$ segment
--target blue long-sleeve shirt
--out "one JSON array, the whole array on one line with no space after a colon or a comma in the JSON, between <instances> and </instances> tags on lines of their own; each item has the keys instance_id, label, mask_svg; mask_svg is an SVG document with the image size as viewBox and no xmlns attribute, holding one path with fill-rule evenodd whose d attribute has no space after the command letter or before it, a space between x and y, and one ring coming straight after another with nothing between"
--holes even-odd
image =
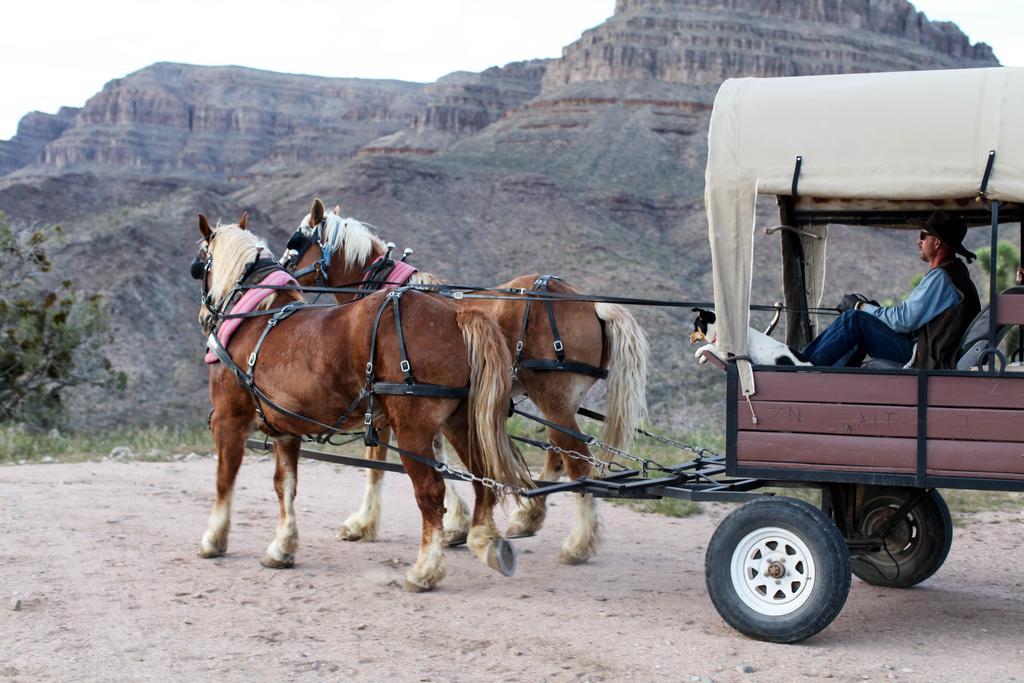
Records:
<instances>
[{"instance_id":1,"label":"blue long-sleeve shirt","mask_svg":"<svg viewBox=\"0 0 1024 683\"><path fill-rule=\"evenodd\" d=\"M866 303L862 304L860 310L870 313L881 320L894 331L900 333L911 333L919 329L944 311L960 302L962 297L942 268L934 268L928 272L922 280L912 291L909 297L899 305L891 307L879 307Z\"/></svg>"}]
</instances>

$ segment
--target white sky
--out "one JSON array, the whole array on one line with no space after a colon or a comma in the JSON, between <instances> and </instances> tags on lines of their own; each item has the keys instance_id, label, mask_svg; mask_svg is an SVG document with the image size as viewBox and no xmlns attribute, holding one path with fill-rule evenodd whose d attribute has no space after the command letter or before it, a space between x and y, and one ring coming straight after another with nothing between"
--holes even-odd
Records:
<instances>
[{"instance_id":1,"label":"white sky","mask_svg":"<svg viewBox=\"0 0 1024 683\"><path fill-rule=\"evenodd\" d=\"M476 71L518 60L559 56L562 48L613 13L615 0L7 0L0 9L0 141L14 135L19 118L33 109L53 113L62 105L80 106L107 82L160 60L200 64L234 64L275 71L342 77L384 78L428 82L454 70ZM918 0L913 4L931 18L956 21L972 40L988 42L1005 65L1024 65L1024 41L1020 40L1024 8L1023 0Z\"/></svg>"}]
</instances>

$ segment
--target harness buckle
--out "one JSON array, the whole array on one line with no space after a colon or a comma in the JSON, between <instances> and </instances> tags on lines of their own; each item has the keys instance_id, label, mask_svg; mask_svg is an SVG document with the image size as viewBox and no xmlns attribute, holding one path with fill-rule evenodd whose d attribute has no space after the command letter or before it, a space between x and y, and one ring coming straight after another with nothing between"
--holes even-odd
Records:
<instances>
[{"instance_id":1,"label":"harness buckle","mask_svg":"<svg viewBox=\"0 0 1024 683\"><path fill-rule=\"evenodd\" d=\"M255 351L249 355L248 360L248 365L251 369L255 364L257 356Z\"/></svg>"},{"instance_id":2,"label":"harness buckle","mask_svg":"<svg viewBox=\"0 0 1024 683\"><path fill-rule=\"evenodd\" d=\"M373 363L369 361L366 365L365 373L368 377L369 376L373 374Z\"/></svg>"},{"instance_id":3,"label":"harness buckle","mask_svg":"<svg viewBox=\"0 0 1024 683\"><path fill-rule=\"evenodd\" d=\"M460 300L464 299L465 292L461 290L452 291L452 298L456 300Z\"/></svg>"},{"instance_id":4,"label":"harness buckle","mask_svg":"<svg viewBox=\"0 0 1024 683\"><path fill-rule=\"evenodd\" d=\"M364 414L364 425L368 427L372 425L372 421L373 417L372 412L368 412Z\"/></svg>"},{"instance_id":5,"label":"harness buckle","mask_svg":"<svg viewBox=\"0 0 1024 683\"><path fill-rule=\"evenodd\" d=\"M554 343L554 348L556 352L561 352L564 350L564 346L561 340L555 340Z\"/></svg>"},{"instance_id":6,"label":"harness buckle","mask_svg":"<svg viewBox=\"0 0 1024 683\"><path fill-rule=\"evenodd\" d=\"M402 360L400 364L401 370L405 373L409 373L411 369L410 361L406 360Z\"/></svg>"},{"instance_id":7,"label":"harness buckle","mask_svg":"<svg viewBox=\"0 0 1024 683\"><path fill-rule=\"evenodd\" d=\"M520 341L517 341L515 349L517 353L519 353L523 350L524 346L524 342L522 340L518 340Z\"/></svg>"}]
</instances>

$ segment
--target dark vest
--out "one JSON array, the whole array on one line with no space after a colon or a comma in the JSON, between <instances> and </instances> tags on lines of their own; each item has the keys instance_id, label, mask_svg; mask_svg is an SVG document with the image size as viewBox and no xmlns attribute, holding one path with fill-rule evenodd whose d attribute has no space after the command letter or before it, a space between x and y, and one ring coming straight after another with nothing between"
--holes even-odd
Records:
<instances>
[{"instance_id":1,"label":"dark vest","mask_svg":"<svg viewBox=\"0 0 1024 683\"><path fill-rule=\"evenodd\" d=\"M980 311L979 297L966 265L959 259L954 257L938 266L949 276L953 285L961 295L961 301L938 315L917 331L917 349L914 367L925 369L955 369L956 356L962 336L970 324Z\"/></svg>"}]
</instances>

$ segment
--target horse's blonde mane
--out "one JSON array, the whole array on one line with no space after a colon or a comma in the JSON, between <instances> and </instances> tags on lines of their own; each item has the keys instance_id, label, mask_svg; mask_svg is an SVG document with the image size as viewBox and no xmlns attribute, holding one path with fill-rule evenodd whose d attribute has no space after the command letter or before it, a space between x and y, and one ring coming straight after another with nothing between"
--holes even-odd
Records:
<instances>
[{"instance_id":1,"label":"horse's blonde mane","mask_svg":"<svg viewBox=\"0 0 1024 683\"><path fill-rule=\"evenodd\" d=\"M210 294L213 305L219 306L239 279L247 266L257 259L261 249L269 252L263 240L247 230L238 228L237 224L223 226L218 225L214 230L215 238L210 241L210 256L213 262L210 274ZM265 300L268 305L272 297Z\"/></svg>"},{"instance_id":2,"label":"horse's blonde mane","mask_svg":"<svg viewBox=\"0 0 1024 683\"><path fill-rule=\"evenodd\" d=\"M353 218L344 218L329 210L325 215L326 223L323 231L324 249L332 255L343 253L345 267L363 266L369 261L375 249L383 251L386 247L383 241L372 233L369 226ZM307 236L312 236L315 230L309 227L310 216L308 213L299 226Z\"/></svg>"}]
</instances>

